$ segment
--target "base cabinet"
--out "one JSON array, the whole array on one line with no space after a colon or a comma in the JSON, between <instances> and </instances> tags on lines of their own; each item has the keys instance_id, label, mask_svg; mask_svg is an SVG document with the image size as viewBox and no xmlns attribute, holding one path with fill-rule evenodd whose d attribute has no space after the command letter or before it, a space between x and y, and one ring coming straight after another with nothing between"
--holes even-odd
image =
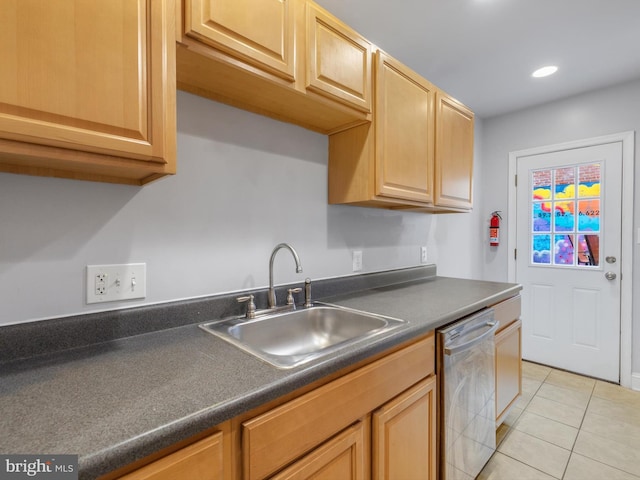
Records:
<instances>
[{"instance_id":1,"label":"base cabinet","mask_svg":"<svg viewBox=\"0 0 640 480\"><path fill-rule=\"evenodd\" d=\"M519 295L494 306L495 316L500 323L500 327L495 336L495 371L496 393L496 425L500 425L508 414L511 407L521 395L522 374L521 335L522 323L520 319L521 301Z\"/></svg>"},{"instance_id":2,"label":"base cabinet","mask_svg":"<svg viewBox=\"0 0 640 480\"><path fill-rule=\"evenodd\" d=\"M373 479L380 480L409 479L436 480L436 376L431 376L386 404L373 414Z\"/></svg>"},{"instance_id":3,"label":"base cabinet","mask_svg":"<svg viewBox=\"0 0 640 480\"><path fill-rule=\"evenodd\" d=\"M379 425L392 416L400 409L408 408L408 404L419 397L409 396L410 400L396 398L427 378L433 379L435 351L434 334L429 336L288 402L245 421L241 424L243 479L248 480L261 480L270 477L303 458L355 423L363 421L365 429L370 429L370 420L363 420L378 412ZM411 436L422 430L423 437L431 435L430 428L435 426L435 422L429 424L428 420L412 428L393 428L395 440L408 445L411 441ZM425 454L421 450L411 462L423 462ZM395 449L395 443L391 445L384 443L384 448ZM387 459L394 456L384 454ZM434 380L428 385L436 385Z\"/></svg>"},{"instance_id":4,"label":"base cabinet","mask_svg":"<svg viewBox=\"0 0 640 480\"><path fill-rule=\"evenodd\" d=\"M159 454L148 458L149 463L121 477L134 466L107 475L100 480L122 479L131 480L165 480L181 478L196 480L322 479L327 480L406 479L435 480L436 464L436 406L435 335L431 333L354 370L323 382L299 395L292 394L234 418L220 425L212 435L158 459Z\"/></svg>"},{"instance_id":5,"label":"base cabinet","mask_svg":"<svg viewBox=\"0 0 640 480\"><path fill-rule=\"evenodd\" d=\"M368 478L369 444L366 434L367 429L365 422L359 421L354 425L316 449L280 473L273 476L271 480L305 480L311 478L315 480L364 480Z\"/></svg>"},{"instance_id":6,"label":"base cabinet","mask_svg":"<svg viewBox=\"0 0 640 480\"><path fill-rule=\"evenodd\" d=\"M122 480L173 480L178 479L201 480L221 480L223 476L223 435L221 431L206 438L175 452L120 478Z\"/></svg>"},{"instance_id":7,"label":"base cabinet","mask_svg":"<svg viewBox=\"0 0 640 480\"><path fill-rule=\"evenodd\" d=\"M495 337L496 359L496 412L497 420L500 424L511 404L517 400L521 393L521 320L517 320L506 328L498 332Z\"/></svg>"}]
</instances>

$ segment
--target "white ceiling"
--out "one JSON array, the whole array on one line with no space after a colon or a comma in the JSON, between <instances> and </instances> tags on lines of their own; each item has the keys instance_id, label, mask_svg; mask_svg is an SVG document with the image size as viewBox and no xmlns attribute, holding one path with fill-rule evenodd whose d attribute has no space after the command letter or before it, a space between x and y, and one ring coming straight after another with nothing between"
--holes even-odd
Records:
<instances>
[{"instance_id":1,"label":"white ceiling","mask_svg":"<svg viewBox=\"0 0 640 480\"><path fill-rule=\"evenodd\" d=\"M322 6L381 48L474 110L477 116L486 118L579 93L640 78L640 0L315 0ZM540 79L530 77L534 69L554 63L560 68L555 75Z\"/></svg>"}]
</instances>

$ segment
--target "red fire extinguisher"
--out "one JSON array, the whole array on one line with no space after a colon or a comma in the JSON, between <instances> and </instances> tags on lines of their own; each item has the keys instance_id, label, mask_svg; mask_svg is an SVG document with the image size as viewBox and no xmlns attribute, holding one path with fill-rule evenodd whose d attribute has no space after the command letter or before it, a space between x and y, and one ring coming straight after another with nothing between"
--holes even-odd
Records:
<instances>
[{"instance_id":1,"label":"red fire extinguisher","mask_svg":"<svg viewBox=\"0 0 640 480\"><path fill-rule=\"evenodd\" d=\"M499 246L499 234L500 222L501 218L500 211L495 211L491 213L492 216L490 221L489 234L489 241L491 246Z\"/></svg>"}]
</instances>

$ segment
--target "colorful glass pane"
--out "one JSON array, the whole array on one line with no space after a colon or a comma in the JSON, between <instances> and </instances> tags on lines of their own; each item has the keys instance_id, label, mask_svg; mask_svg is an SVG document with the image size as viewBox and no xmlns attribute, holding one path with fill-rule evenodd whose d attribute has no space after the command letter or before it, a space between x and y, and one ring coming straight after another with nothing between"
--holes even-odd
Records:
<instances>
[{"instance_id":1,"label":"colorful glass pane","mask_svg":"<svg viewBox=\"0 0 640 480\"><path fill-rule=\"evenodd\" d=\"M574 257L573 235L554 235L554 264L559 265L573 265Z\"/></svg>"},{"instance_id":2,"label":"colorful glass pane","mask_svg":"<svg viewBox=\"0 0 640 480\"><path fill-rule=\"evenodd\" d=\"M532 220L533 224L533 232L551 232L551 221L550 202L534 202L533 205L533 216Z\"/></svg>"},{"instance_id":3,"label":"colorful glass pane","mask_svg":"<svg viewBox=\"0 0 640 480\"><path fill-rule=\"evenodd\" d=\"M594 199L592 200L582 200L578 201L578 231L600 231L600 199Z\"/></svg>"},{"instance_id":4,"label":"colorful glass pane","mask_svg":"<svg viewBox=\"0 0 640 480\"><path fill-rule=\"evenodd\" d=\"M571 201L562 201L560 202L555 202L554 205L555 227L555 231L560 232L571 232L574 230L575 222L575 202Z\"/></svg>"},{"instance_id":5,"label":"colorful glass pane","mask_svg":"<svg viewBox=\"0 0 640 480\"><path fill-rule=\"evenodd\" d=\"M580 198L591 197L600 197L601 169L600 164L581 165L578 169L579 186L578 187L578 195Z\"/></svg>"},{"instance_id":6,"label":"colorful glass pane","mask_svg":"<svg viewBox=\"0 0 640 480\"><path fill-rule=\"evenodd\" d=\"M592 234L590 235L578 235L577 252L578 257L577 260L578 265L591 266L599 266L599 235Z\"/></svg>"},{"instance_id":7,"label":"colorful glass pane","mask_svg":"<svg viewBox=\"0 0 640 480\"><path fill-rule=\"evenodd\" d=\"M587 164L531 171L532 198L531 209L531 260L532 264L554 266L577 266L584 267L599 266L599 245L601 224L600 207L600 191L603 172L601 163L588 163Z\"/></svg>"},{"instance_id":8,"label":"colorful glass pane","mask_svg":"<svg viewBox=\"0 0 640 480\"><path fill-rule=\"evenodd\" d=\"M544 200L551 198L552 170L538 170L532 172L532 198L535 200Z\"/></svg>"},{"instance_id":9,"label":"colorful glass pane","mask_svg":"<svg viewBox=\"0 0 640 480\"><path fill-rule=\"evenodd\" d=\"M532 263L537 264L551 264L551 235L532 235Z\"/></svg>"},{"instance_id":10,"label":"colorful glass pane","mask_svg":"<svg viewBox=\"0 0 640 480\"><path fill-rule=\"evenodd\" d=\"M568 168L560 168L555 170L555 189L554 191L556 199L566 199L575 198L575 167L570 167Z\"/></svg>"}]
</instances>

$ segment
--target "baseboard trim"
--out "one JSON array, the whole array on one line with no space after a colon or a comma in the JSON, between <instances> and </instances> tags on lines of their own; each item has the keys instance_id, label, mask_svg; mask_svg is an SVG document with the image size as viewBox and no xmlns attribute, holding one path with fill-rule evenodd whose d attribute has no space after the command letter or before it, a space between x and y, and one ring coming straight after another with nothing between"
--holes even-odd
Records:
<instances>
[{"instance_id":1,"label":"baseboard trim","mask_svg":"<svg viewBox=\"0 0 640 480\"><path fill-rule=\"evenodd\" d=\"M640 373L632 373L631 377L631 387L633 390L640 391Z\"/></svg>"}]
</instances>

